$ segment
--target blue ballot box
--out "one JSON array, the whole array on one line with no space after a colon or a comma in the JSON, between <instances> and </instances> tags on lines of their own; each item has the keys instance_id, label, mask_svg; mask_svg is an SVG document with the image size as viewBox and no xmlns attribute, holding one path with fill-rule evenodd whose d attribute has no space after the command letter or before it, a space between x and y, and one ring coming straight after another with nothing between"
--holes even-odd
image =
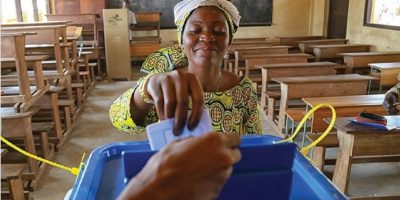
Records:
<instances>
[{"instance_id":1,"label":"blue ballot box","mask_svg":"<svg viewBox=\"0 0 400 200\"><path fill-rule=\"evenodd\" d=\"M243 136L240 147L242 154L242 160L234 166L232 175L224 186L218 199L230 200L233 199L249 199L253 200L262 199L305 199L309 200L316 199L332 200L337 199L347 199L324 175L310 164L299 152L296 145L291 143L272 144L280 138L264 135L262 136ZM139 141L137 142L128 142L108 144L98 148L92 152L85 167L81 171L76 181L70 199L115 199L131 178L141 170L153 153L150 149L148 141Z\"/></svg>"}]
</instances>

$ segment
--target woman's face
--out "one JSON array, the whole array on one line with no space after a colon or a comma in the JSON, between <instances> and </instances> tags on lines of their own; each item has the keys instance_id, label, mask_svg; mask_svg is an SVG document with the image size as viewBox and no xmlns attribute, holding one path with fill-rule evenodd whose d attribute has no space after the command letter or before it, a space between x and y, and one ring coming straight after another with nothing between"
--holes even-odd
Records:
<instances>
[{"instance_id":1,"label":"woman's face","mask_svg":"<svg viewBox=\"0 0 400 200\"><path fill-rule=\"evenodd\" d=\"M228 47L229 41L229 31L227 19L219 9L214 7L200 7L194 11L188 19L184 28L182 43L185 54L189 60L190 63L202 66L220 66Z\"/></svg>"}]
</instances>

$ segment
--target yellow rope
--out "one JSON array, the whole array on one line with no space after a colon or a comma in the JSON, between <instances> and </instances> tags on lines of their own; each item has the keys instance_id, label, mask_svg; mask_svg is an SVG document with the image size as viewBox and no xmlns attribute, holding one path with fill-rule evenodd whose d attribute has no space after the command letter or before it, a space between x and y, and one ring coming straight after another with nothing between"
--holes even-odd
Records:
<instances>
[{"instance_id":1,"label":"yellow rope","mask_svg":"<svg viewBox=\"0 0 400 200\"><path fill-rule=\"evenodd\" d=\"M39 157L24 150L16 146L4 138L5 137L0 136L2 142L6 144L17 151L26 156L30 157L34 159L50 165L64 170L69 172L76 176L79 174L80 170L83 166L84 165L83 160L85 156L85 153L83 154L79 168L73 167L72 168L64 166L64 165L56 163L46 159Z\"/></svg>"},{"instance_id":2,"label":"yellow rope","mask_svg":"<svg viewBox=\"0 0 400 200\"><path fill-rule=\"evenodd\" d=\"M284 140L279 141L276 143L289 142L293 142L293 140L296 136L306 121L314 112L322 107L328 107L331 109L332 113L331 121L329 125L322 135L314 141L309 145L301 149L300 152L305 156L306 156L311 148L315 146L327 136L333 127L335 123L336 119L336 112L333 106L329 104L325 103L322 103L317 105L313 108L305 115L297 126L295 130L293 135L288 138Z\"/></svg>"},{"instance_id":3,"label":"yellow rope","mask_svg":"<svg viewBox=\"0 0 400 200\"><path fill-rule=\"evenodd\" d=\"M310 149L315 146L327 136L335 123L336 119L336 112L332 105L324 103L320 104L319 104L312 109L305 115L296 128L294 134L288 138L284 140L279 141L276 143L287 142L293 142L293 140L296 136L307 119L317 110L322 107L328 107L331 109L332 113L332 119L328 127L322 135L316 140L309 145L305 147L300 150L301 153L306 156ZM4 138L5 137L0 136L2 142L3 142L12 148L24 155L30 157L34 159L50 165L64 170L69 172L76 176L79 174L80 170L84 165L83 161L85 156L85 153L83 154L80 165L77 169L77 167L73 167L71 168L51 161L37 156L25 151L22 149L16 146Z\"/></svg>"}]
</instances>

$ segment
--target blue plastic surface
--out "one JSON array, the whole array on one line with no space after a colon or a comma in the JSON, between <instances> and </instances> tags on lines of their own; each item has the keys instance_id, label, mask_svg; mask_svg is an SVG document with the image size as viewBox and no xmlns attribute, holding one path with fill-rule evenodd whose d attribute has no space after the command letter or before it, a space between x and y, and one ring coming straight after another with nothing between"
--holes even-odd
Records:
<instances>
[{"instance_id":1,"label":"blue plastic surface","mask_svg":"<svg viewBox=\"0 0 400 200\"><path fill-rule=\"evenodd\" d=\"M322 199L326 200L343 199L347 199L322 173L317 170L299 153L295 144L288 143L282 144L272 144L279 138L263 135L265 136L243 136L241 146L242 160L234 166L234 170L232 175L222 190L219 199L250 199L254 200L261 199ZM147 141L134 142L114 143L100 147L91 153L86 165L79 175L76 181L70 199L115 199L122 190L131 177L141 170L141 169L154 152L150 151L149 145Z\"/></svg>"}]
</instances>

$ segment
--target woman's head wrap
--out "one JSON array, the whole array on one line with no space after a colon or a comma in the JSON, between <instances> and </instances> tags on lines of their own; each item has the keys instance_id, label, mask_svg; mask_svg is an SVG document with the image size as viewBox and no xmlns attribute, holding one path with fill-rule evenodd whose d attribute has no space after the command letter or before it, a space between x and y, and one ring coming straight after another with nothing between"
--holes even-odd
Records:
<instances>
[{"instance_id":1,"label":"woman's head wrap","mask_svg":"<svg viewBox=\"0 0 400 200\"><path fill-rule=\"evenodd\" d=\"M177 26L178 38L178 42L182 45L182 37L186 21L193 11L199 7L203 7L207 6L212 7L216 7L222 11L227 19L229 25L230 41L231 43L234 33L236 32L239 25L240 17L239 11L237 9L230 1L226 0L184 0L175 5L174 10L175 23Z\"/></svg>"}]
</instances>

